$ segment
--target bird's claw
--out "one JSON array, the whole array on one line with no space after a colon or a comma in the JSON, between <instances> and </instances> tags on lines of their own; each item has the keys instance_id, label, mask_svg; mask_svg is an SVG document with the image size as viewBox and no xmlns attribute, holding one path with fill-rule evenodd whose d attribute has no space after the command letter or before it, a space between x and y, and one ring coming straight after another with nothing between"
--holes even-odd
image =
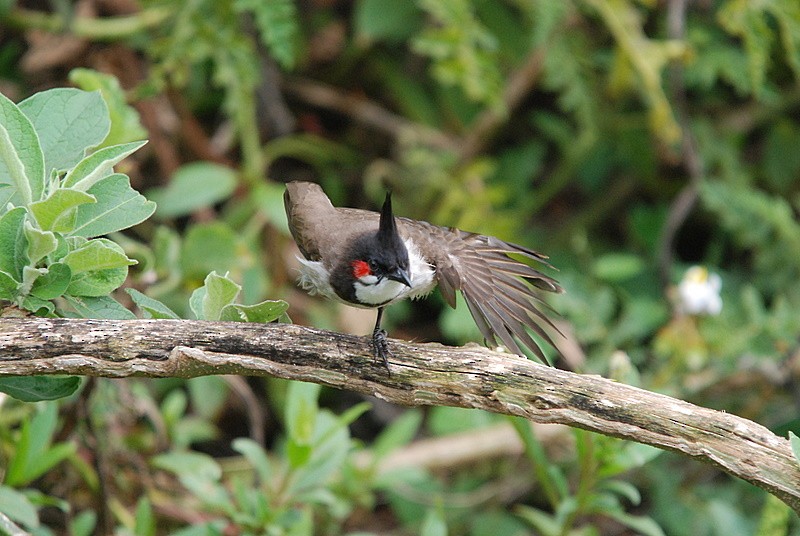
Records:
<instances>
[{"instance_id":1,"label":"bird's claw","mask_svg":"<svg viewBox=\"0 0 800 536\"><path fill-rule=\"evenodd\" d=\"M390 371L389 367L388 358L392 355L390 350L386 331L382 329L374 329L372 336L372 344L375 357L380 358L388 371Z\"/></svg>"}]
</instances>

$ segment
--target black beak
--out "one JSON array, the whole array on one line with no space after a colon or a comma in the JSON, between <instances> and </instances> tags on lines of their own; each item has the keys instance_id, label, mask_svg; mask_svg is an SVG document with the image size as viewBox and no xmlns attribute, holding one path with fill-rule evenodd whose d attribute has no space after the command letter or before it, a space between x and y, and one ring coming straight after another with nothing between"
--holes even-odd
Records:
<instances>
[{"instance_id":1,"label":"black beak","mask_svg":"<svg viewBox=\"0 0 800 536\"><path fill-rule=\"evenodd\" d=\"M391 280L403 283L410 288L412 285L407 271L398 267L393 270L386 275Z\"/></svg>"}]
</instances>

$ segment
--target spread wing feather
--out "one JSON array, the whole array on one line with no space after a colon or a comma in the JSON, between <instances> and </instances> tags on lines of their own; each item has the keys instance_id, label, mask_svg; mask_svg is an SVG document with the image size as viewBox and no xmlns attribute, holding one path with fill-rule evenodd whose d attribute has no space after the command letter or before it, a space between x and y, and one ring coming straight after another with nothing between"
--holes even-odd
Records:
<instances>
[{"instance_id":1,"label":"spread wing feather","mask_svg":"<svg viewBox=\"0 0 800 536\"><path fill-rule=\"evenodd\" d=\"M492 237L436 226L431 224L398 218L401 229L417 243L423 245L425 252L435 265L438 283L445 299L451 306L455 306L455 290L461 291L470 312L484 338L491 344L500 343L514 353L525 355L521 346L528 349L544 361L545 355L531 333L553 346L553 341L545 327L559 333L557 328L542 310L550 309L543 300L540 291L563 292L557 281L532 266L513 257L518 256L532 260L551 268L544 255L530 249Z\"/></svg>"}]
</instances>

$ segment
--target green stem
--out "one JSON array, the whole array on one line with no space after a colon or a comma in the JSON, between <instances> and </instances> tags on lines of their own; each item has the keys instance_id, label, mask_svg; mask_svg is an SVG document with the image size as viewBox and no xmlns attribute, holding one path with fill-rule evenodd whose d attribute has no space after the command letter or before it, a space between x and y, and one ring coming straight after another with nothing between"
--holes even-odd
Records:
<instances>
[{"instance_id":1,"label":"green stem","mask_svg":"<svg viewBox=\"0 0 800 536\"><path fill-rule=\"evenodd\" d=\"M584 430L576 429L574 431L580 468L578 484L578 488L575 494L576 506L573 510L566 518L562 526L562 536L567 536L571 531L574 523L578 516L584 512L587 500L596 483L597 471L597 463L595 457L595 439L591 433Z\"/></svg>"},{"instance_id":2,"label":"green stem","mask_svg":"<svg viewBox=\"0 0 800 536\"><path fill-rule=\"evenodd\" d=\"M68 22L61 15L20 8L15 8L6 15L2 22L13 28L22 30L39 29L54 33L68 32L76 36L94 40L107 41L116 40L134 35L144 30L162 23L173 14L173 9L166 7L154 7L140 12L134 15L104 18L82 17L77 17Z\"/></svg>"},{"instance_id":3,"label":"green stem","mask_svg":"<svg viewBox=\"0 0 800 536\"><path fill-rule=\"evenodd\" d=\"M532 462L534 473L541 486L548 501L554 510L556 509L561 500L557 485L553 480L548 470L550 464L544 449L541 444L534 435L529 421L521 417L509 417L510 422L520 436L524 446L526 457Z\"/></svg>"}]
</instances>

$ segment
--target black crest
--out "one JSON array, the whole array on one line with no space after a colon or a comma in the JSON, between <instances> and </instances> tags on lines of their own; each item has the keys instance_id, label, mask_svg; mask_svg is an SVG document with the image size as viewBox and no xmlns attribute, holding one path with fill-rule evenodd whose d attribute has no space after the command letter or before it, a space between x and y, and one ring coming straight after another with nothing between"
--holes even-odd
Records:
<instances>
[{"instance_id":1,"label":"black crest","mask_svg":"<svg viewBox=\"0 0 800 536\"><path fill-rule=\"evenodd\" d=\"M377 236L378 240L382 247L389 251L405 251L405 247L397 230L396 222L392 212L391 193L387 192L384 204L381 211L380 218L379 228Z\"/></svg>"}]
</instances>

